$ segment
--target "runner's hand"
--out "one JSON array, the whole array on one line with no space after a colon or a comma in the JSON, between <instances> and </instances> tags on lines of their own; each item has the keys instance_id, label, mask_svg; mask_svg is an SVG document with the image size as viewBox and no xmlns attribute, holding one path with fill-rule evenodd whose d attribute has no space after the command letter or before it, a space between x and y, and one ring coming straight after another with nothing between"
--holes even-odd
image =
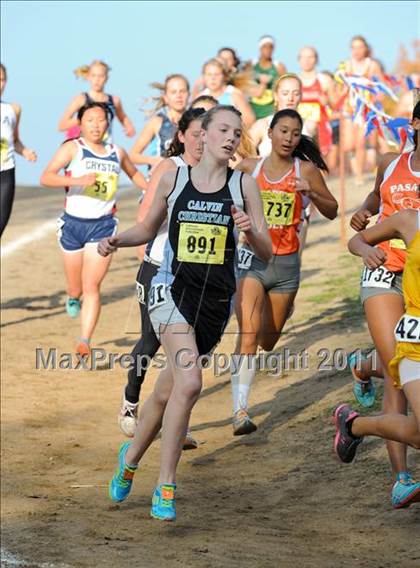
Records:
<instances>
[{"instance_id":1,"label":"runner's hand","mask_svg":"<svg viewBox=\"0 0 420 568\"><path fill-rule=\"evenodd\" d=\"M115 237L108 237L103 239L98 243L97 250L100 255L104 257L108 256L116 251L118 247L117 242L117 237L113 236Z\"/></svg>"},{"instance_id":2,"label":"runner's hand","mask_svg":"<svg viewBox=\"0 0 420 568\"><path fill-rule=\"evenodd\" d=\"M86 187L94 185L96 181L96 174L92 173L84 175L78 178L77 179L77 183L83 187Z\"/></svg>"},{"instance_id":3,"label":"runner's hand","mask_svg":"<svg viewBox=\"0 0 420 568\"><path fill-rule=\"evenodd\" d=\"M34 162L37 160L37 155L35 151L27 148L24 148L22 152L22 155L27 161Z\"/></svg>"},{"instance_id":4,"label":"runner's hand","mask_svg":"<svg viewBox=\"0 0 420 568\"><path fill-rule=\"evenodd\" d=\"M363 253L362 257L364 263L366 267L373 270L381 266L387 259L387 255L385 251L380 248L370 246L366 244L366 249Z\"/></svg>"},{"instance_id":5,"label":"runner's hand","mask_svg":"<svg viewBox=\"0 0 420 568\"><path fill-rule=\"evenodd\" d=\"M251 230L252 226L250 218L245 212L241 210L237 210L233 204L231 207L231 213L235 224L238 230L245 232Z\"/></svg>"},{"instance_id":6,"label":"runner's hand","mask_svg":"<svg viewBox=\"0 0 420 568\"><path fill-rule=\"evenodd\" d=\"M126 136L131 138L132 137L135 135L135 129L132 124L130 124L126 126L125 125L124 129Z\"/></svg>"},{"instance_id":7,"label":"runner's hand","mask_svg":"<svg viewBox=\"0 0 420 568\"><path fill-rule=\"evenodd\" d=\"M365 229L369 223L372 216L372 214L369 210L365 209L359 209L352 217L350 223L351 228L358 232Z\"/></svg>"},{"instance_id":8,"label":"runner's hand","mask_svg":"<svg viewBox=\"0 0 420 568\"><path fill-rule=\"evenodd\" d=\"M304 179L300 178L293 178L293 182L295 190L303 193L305 196L310 197L310 196L312 192L311 187L308 181Z\"/></svg>"}]
</instances>

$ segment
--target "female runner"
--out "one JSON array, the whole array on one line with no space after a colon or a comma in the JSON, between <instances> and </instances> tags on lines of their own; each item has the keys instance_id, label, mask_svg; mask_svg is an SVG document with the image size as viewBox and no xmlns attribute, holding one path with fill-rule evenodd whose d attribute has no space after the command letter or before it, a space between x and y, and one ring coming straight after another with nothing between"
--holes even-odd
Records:
<instances>
[{"instance_id":1,"label":"female runner","mask_svg":"<svg viewBox=\"0 0 420 568\"><path fill-rule=\"evenodd\" d=\"M287 73L278 78L273 87L274 98L275 100L276 112L285 109L290 109L297 110L302 97L302 83L299 77L295 74ZM268 134L269 127L274 115L269 116L261 119L254 123L250 130L250 134L252 141L260 156L265 157L269 155L271 151L271 139Z\"/></svg>"},{"instance_id":2,"label":"female runner","mask_svg":"<svg viewBox=\"0 0 420 568\"><path fill-rule=\"evenodd\" d=\"M119 466L110 484L109 492L111 499L122 502L128 495L137 465L162 426L161 462L158 483L153 493L151 515L158 519L170 521L176 518L175 505L176 471L191 411L200 394L202 383L199 356L210 352L218 342L229 319L232 297L236 287L234 266L236 249L235 228L244 232L258 256L267 262L271 256L271 247L257 186L252 178L228 168L228 162L238 146L241 135L241 115L233 106L218 106L206 113L202 124L204 149L199 165L167 173L161 180L152 206L142 225L138 225L118 236L105 239L99 244L99 251L104 256L112 253L120 246L136 246L154 238L166 215L168 215L168 239L165 247L163 263L152 283L148 306L153 327L164 348L169 367L162 371L156 383L154 391L142 408L134 440L121 446L119 457Z\"/></svg>"},{"instance_id":3,"label":"female runner","mask_svg":"<svg viewBox=\"0 0 420 568\"><path fill-rule=\"evenodd\" d=\"M356 185L363 185L363 175L366 158L366 148L365 125L357 122L353 120L353 108L350 100L348 100L345 109L344 134L344 141L346 152L350 151L354 151L354 158L351 162L353 172L356 178ZM350 58L344 62L343 70L348 75L354 75L370 79L374 76L382 80L383 74L380 66L377 61L371 58L371 48L363 36L357 35L352 38L351 43L351 54Z\"/></svg>"},{"instance_id":4,"label":"female runner","mask_svg":"<svg viewBox=\"0 0 420 568\"><path fill-rule=\"evenodd\" d=\"M147 165L152 168L158 165L164 158L166 152L170 145L177 128L179 121L187 106L189 95L189 82L183 75L179 74L168 75L163 84L159 83L153 83L152 86L160 90L161 94L158 98L153 115L149 121L147 122L129 153L129 156L133 163L140 165ZM153 155L148 155L144 153L146 149L154 141L156 145ZM151 168L150 175L154 172Z\"/></svg>"},{"instance_id":5,"label":"female runner","mask_svg":"<svg viewBox=\"0 0 420 568\"><path fill-rule=\"evenodd\" d=\"M336 428L334 448L339 458L346 464L354 459L357 448L364 436L372 435L420 449L420 284L419 280L420 268L420 210L406 209L393 215L369 229L363 231L353 237L349 243L349 250L354 254L362 257L368 270L377 271L382 268L388 253L382 248L375 245L397 238L403 240L407 248L407 256L402 282L405 304L405 311L395 327L396 351L389 365L388 371L398 389L402 390L412 410L412 414L408 416L401 413L385 414L367 417L361 416L347 405L341 405L335 410L334 417ZM392 492L392 504L395 509L405 508L420 500L420 482L415 482L408 470L402 470L397 473Z\"/></svg>"},{"instance_id":6,"label":"female runner","mask_svg":"<svg viewBox=\"0 0 420 568\"><path fill-rule=\"evenodd\" d=\"M35 151L26 148L19 138L19 123L21 115L21 107L15 103L8 103L1 101L0 111L1 129L0 152L1 163L0 172L1 185L0 198L0 212L1 216L0 235L1 236L9 220L13 206L15 191L15 152L21 155L27 160L34 163L37 159ZM0 96L2 96L7 82L7 73L4 65L0 63Z\"/></svg>"},{"instance_id":7,"label":"female runner","mask_svg":"<svg viewBox=\"0 0 420 568\"><path fill-rule=\"evenodd\" d=\"M361 282L361 297L370 333L380 359L385 379L383 410L385 414L405 414L407 410L406 400L402 391L395 390L387 368L395 352L394 328L404 312L404 301L402 287L402 274L406 257L405 244L399 239L392 239L387 242L382 242L379 246L386 254L386 259L383 265L377 270L364 269ZM374 190L368 195L361 208L352 216L351 227L357 231L363 230L368 224L372 215L379 214L378 222L380 223L400 210L410 208L420 208L420 200L418 196L418 185L420 181L420 148L418 142L418 132L420 128L420 101L413 110L412 123L414 131L414 151L401 154L388 153L384 155L378 169ZM360 364L357 370L357 357L350 361L355 380L354 389L356 397L363 406L372 406L375 396L375 389L368 366ZM394 476L407 470L406 445L388 440L387 447Z\"/></svg>"},{"instance_id":8,"label":"female runner","mask_svg":"<svg viewBox=\"0 0 420 568\"><path fill-rule=\"evenodd\" d=\"M204 95L209 95L213 97L218 101L220 105L231 105L235 107L242 113L244 126L250 126L256 120L253 112L243 93L235 86L228 84L229 78L229 74L223 61L217 58L213 58L206 62L203 67L203 74L205 89L199 94Z\"/></svg>"},{"instance_id":9,"label":"female runner","mask_svg":"<svg viewBox=\"0 0 420 568\"><path fill-rule=\"evenodd\" d=\"M65 213L58 219L57 228L60 248L63 252L64 267L66 276L68 297L66 303L67 313L72 317L77 317L81 309L81 333L76 350L80 355L89 355L91 338L98 320L100 311L100 285L109 268L111 257L105 259L96 252L97 244L102 238L116 234L118 220L114 215L116 208L116 194L119 175L122 169L138 187L144 189L147 184L143 176L130 161L125 151L113 144L107 144L102 140L109 126L109 114L107 105L103 103L91 102L81 108L77 116L81 130L81 137L64 143L55 154L41 176L41 184L47 187L66 188ZM63 169L64 175L58 173Z\"/></svg>"},{"instance_id":10,"label":"female runner","mask_svg":"<svg viewBox=\"0 0 420 568\"><path fill-rule=\"evenodd\" d=\"M244 160L237 168L251 175L257 180L264 206L264 213L271 237L273 257L268 263L261 259L246 245L239 250L239 280L236 303L239 332L236 354L249 355L242 359L242 365L232 373L233 417L234 435L249 434L257 428L248 415L248 401L250 389L255 372L255 355L259 346L268 351L272 350L277 342L294 301L300 282L299 233L302 220L302 212L309 200L327 219L335 219L337 212L337 202L329 191L319 170L328 170L318 148L310 139L302 134L302 119L295 110L285 109L275 114L270 125L269 136L272 142L272 149L268 158Z\"/></svg>"},{"instance_id":11,"label":"female runner","mask_svg":"<svg viewBox=\"0 0 420 568\"><path fill-rule=\"evenodd\" d=\"M166 220L159 230L158 234L154 240L150 242L136 278L141 320L141 337L135 346L131 354L136 364L128 371L128 382L125 388L122 405L118 418L119 425L124 434L130 437L134 436L136 426L140 393L147 369L144 363L151 361L159 348L160 344L151 324L147 308L147 299L149 294L151 282L157 273L163 259L164 246L168 235L168 226ZM139 208L137 223L141 224L147 216L154 198L159 182L165 174L183 166L196 166L200 160L203 150L201 138L201 119L205 109L198 108L185 111L179 122L177 132L168 151L168 158L164 159L156 169L149 183L146 194ZM197 443L188 431L183 449L192 449L197 447ZM137 367L137 361L143 363Z\"/></svg>"},{"instance_id":12,"label":"female runner","mask_svg":"<svg viewBox=\"0 0 420 568\"><path fill-rule=\"evenodd\" d=\"M118 96L106 94L104 90L109 75L110 67L102 61L95 60L89 65L81 66L75 70L76 77L81 77L90 83L90 91L79 94L71 101L59 123L59 131L67 131L67 138L76 138L80 136L80 126L77 116L78 111L86 104L92 102L99 102L103 103L107 106L109 117L109 128L105 135L105 139L108 143L112 143L112 122L115 115L120 122L127 136L132 138L135 134L135 130L130 120L123 109L121 100Z\"/></svg>"}]
</instances>

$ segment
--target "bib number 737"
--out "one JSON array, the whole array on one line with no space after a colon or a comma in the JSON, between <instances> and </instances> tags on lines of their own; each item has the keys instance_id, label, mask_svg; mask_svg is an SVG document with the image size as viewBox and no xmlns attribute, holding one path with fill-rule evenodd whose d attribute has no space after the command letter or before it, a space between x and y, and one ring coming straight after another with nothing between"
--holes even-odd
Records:
<instances>
[{"instance_id":1,"label":"bib number 737","mask_svg":"<svg viewBox=\"0 0 420 568\"><path fill-rule=\"evenodd\" d=\"M394 332L396 340L400 342L415 343L420 343L420 317L404 314L406 315L402 316L397 325Z\"/></svg>"},{"instance_id":2,"label":"bib number 737","mask_svg":"<svg viewBox=\"0 0 420 568\"><path fill-rule=\"evenodd\" d=\"M383 288L390 289L396 274L382 267L372 270L366 267L363 271L362 275L361 282L362 287L368 287Z\"/></svg>"}]
</instances>

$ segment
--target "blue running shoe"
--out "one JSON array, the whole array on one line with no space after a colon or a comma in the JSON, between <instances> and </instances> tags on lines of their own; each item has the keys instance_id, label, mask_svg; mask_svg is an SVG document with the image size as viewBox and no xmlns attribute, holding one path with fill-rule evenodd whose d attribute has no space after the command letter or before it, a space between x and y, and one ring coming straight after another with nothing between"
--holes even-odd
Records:
<instances>
[{"instance_id":1,"label":"blue running shoe","mask_svg":"<svg viewBox=\"0 0 420 568\"><path fill-rule=\"evenodd\" d=\"M111 500L118 502L125 500L131 489L133 477L137 467L129 466L125 463L125 459L126 453L131 444L130 442L126 442L121 445L119 453L119 466L109 484L109 496Z\"/></svg>"},{"instance_id":2,"label":"blue running shoe","mask_svg":"<svg viewBox=\"0 0 420 568\"><path fill-rule=\"evenodd\" d=\"M155 489L152 498L151 516L156 519L167 521L176 521L175 494L176 484L160 484Z\"/></svg>"},{"instance_id":3,"label":"blue running shoe","mask_svg":"<svg viewBox=\"0 0 420 568\"><path fill-rule=\"evenodd\" d=\"M412 477L408 472L401 472L397 474L396 481L392 490L392 505L394 509L407 508L413 503L420 502L420 482L415 482Z\"/></svg>"},{"instance_id":4,"label":"blue running shoe","mask_svg":"<svg viewBox=\"0 0 420 568\"><path fill-rule=\"evenodd\" d=\"M356 399L360 405L367 408L373 406L375 400L376 392L376 388L371 378L367 380L362 380L358 378L355 372L356 367L358 362L358 355L356 352L350 354L347 359L347 362L353 377L353 392Z\"/></svg>"},{"instance_id":5,"label":"blue running shoe","mask_svg":"<svg viewBox=\"0 0 420 568\"><path fill-rule=\"evenodd\" d=\"M81 303L79 299L75 298L68 297L66 301L66 309L67 313L70 317L75 318L79 315L81 308Z\"/></svg>"}]
</instances>

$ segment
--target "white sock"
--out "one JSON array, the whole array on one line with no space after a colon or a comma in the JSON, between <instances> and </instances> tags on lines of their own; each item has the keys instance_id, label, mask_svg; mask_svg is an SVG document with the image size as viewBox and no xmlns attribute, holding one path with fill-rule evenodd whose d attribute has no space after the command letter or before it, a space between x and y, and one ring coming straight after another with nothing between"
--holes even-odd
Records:
<instances>
[{"instance_id":1,"label":"white sock","mask_svg":"<svg viewBox=\"0 0 420 568\"><path fill-rule=\"evenodd\" d=\"M255 364L256 364L255 355L234 355L231 368L232 372L231 378L233 405L233 413L236 413L239 409L248 409L248 402L251 385L256 372Z\"/></svg>"}]
</instances>

